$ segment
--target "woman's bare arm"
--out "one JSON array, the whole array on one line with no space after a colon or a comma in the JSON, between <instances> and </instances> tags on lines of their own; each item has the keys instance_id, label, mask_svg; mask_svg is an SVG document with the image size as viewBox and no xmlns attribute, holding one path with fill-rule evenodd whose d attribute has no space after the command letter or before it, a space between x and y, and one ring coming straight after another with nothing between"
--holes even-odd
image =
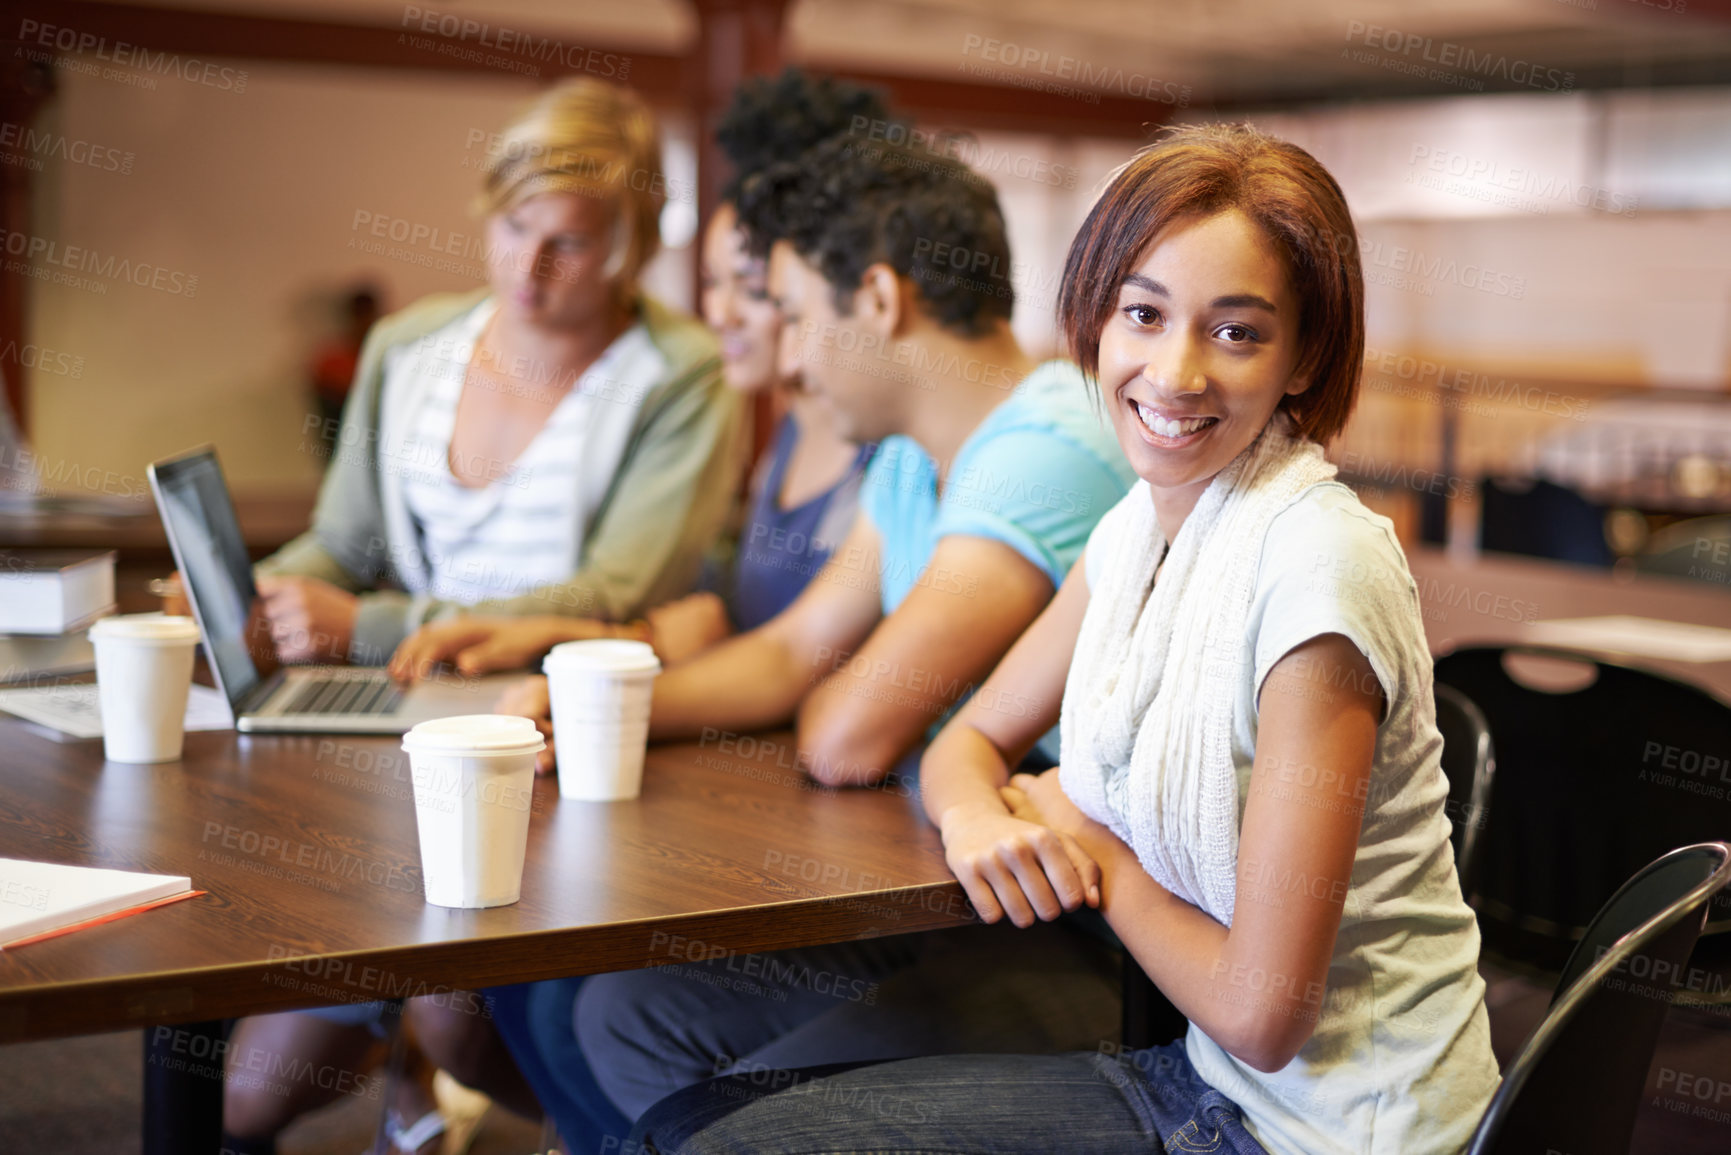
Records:
<instances>
[{"instance_id":1,"label":"woman's bare arm","mask_svg":"<svg viewBox=\"0 0 1731 1155\"><path fill-rule=\"evenodd\" d=\"M1258 1070L1275 1071L1289 1063L1313 1033L1326 991L1326 978L1350 881L1373 761L1382 696L1365 657L1343 636L1330 633L1295 648L1274 667L1262 688L1255 764L1240 834L1237 887L1231 929L1171 894L1143 870L1133 851L1106 828L1080 814L1059 789L1056 773L1015 778L1010 795L1028 798L1024 814L1070 836L1102 869L1102 913L1147 974L1188 1018L1231 1054Z\"/></svg>"},{"instance_id":2,"label":"woman's bare arm","mask_svg":"<svg viewBox=\"0 0 1731 1155\"><path fill-rule=\"evenodd\" d=\"M947 860L984 922L1006 918L1024 927L1099 900L1098 869L1068 836L1013 816L999 793L1014 766L1057 720L1066 676L1089 598L1083 561L1079 559L1048 606L1019 638L984 683L933 741L922 761L921 778L924 809L943 834Z\"/></svg>"}]
</instances>

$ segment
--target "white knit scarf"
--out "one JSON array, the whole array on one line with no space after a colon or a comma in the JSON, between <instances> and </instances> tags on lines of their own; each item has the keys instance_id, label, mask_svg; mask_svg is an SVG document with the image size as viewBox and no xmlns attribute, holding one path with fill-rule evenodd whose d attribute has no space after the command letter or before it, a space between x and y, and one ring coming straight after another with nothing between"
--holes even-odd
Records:
<instances>
[{"instance_id":1,"label":"white knit scarf","mask_svg":"<svg viewBox=\"0 0 1731 1155\"><path fill-rule=\"evenodd\" d=\"M1214 478L1182 525L1155 583L1154 576L1166 545L1147 484L1138 484L1108 516L1110 532L1091 539L1089 569L1096 575L1066 683L1061 712L1061 786L1079 808L1123 838L1155 881L1226 926L1232 921L1239 833L1238 780L1232 753L1234 706L1243 680L1242 655L1264 537L1274 517L1310 487L1331 480L1336 472L1315 442L1293 436L1290 419L1280 410L1259 437Z\"/></svg>"}]
</instances>

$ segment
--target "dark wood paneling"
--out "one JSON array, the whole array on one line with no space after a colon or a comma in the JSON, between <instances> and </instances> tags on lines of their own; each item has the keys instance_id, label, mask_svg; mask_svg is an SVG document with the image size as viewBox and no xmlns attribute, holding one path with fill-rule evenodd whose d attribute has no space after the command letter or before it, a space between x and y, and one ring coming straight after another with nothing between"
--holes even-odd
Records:
<instances>
[{"instance_id":1,"label":"dark wood paneling","mask_svg":"<svg viewBox=\"0 0 1731 1155\"><path fill-rule=\"evenodd\" d=\"M4 377L4 398L22 428L27 430L29 418L25 396L25 335L31 278L10 268L0 268L0 372ZM0 38L0 123L15 126L14 132L27 131L34 123L38 111L54 92L54 74L52 68L27 58L16 40ZM30 233L32 186L32 169L20 164L0 164L0 237ZM7 27L0 23L0 37L10 36ZM12 261L0 255L0 261L9 266Z\"/></svg>"},{"instance_id":2,"label":"dark wood paneling","mask_svg":"<svg viewBox=\"0 0 1731 1155\"><path fill-rule=\"evenodd\" d=\"M406 28L71 0L3 0L0 4L0 29L14 35L24 20L69 29L109 46L125 43L165 51L229 58L503 75L499 66L464 54L429 51L405 42ZM622 79L660 105L691 108L697 101L710 113L724 105L739 77L778 71L780 17L787 0L702 0L698 7L704 31L693 57L638 51L624 45L577 43L556 36L566 47L615 54L629 61ZM1140 137L1147 125L1162 122L1171 109L1160 103L1103 95L1097 104L1006 86L873 73L844 68L833 71L886 89L896 107L930 120L966 126ZM534 57L544 79L584 71L565 60ZM477 36L442 38L456 48L477 45ZM608 76L605 64L591 70Z\"/></svg>"},{"instance_id":3,"label":"dark wood paneling","mask_svg":"<svg viewBox=\"0 0 1731 1155\"><path fill-rule=\"evenodd\" d=\"M39 40L46 26L69 30L95 51L114 53L121 44L197 56L509 76L510 72L484 58L490 54L537 68L540 79L587 72L623 80L649 95L672 99L683 91L682 58L537 33L534 29L512 28L556 43L545 52L526 49L482 50L479 32L446 36L421 31L410 20L391 26L75 0L0 0L0 31L22 38L24 30ZM590 56L591 51L626 59L625 71ZM448 52L417 47L414 38L435 41Z\"/></svg>"}]
</instances>

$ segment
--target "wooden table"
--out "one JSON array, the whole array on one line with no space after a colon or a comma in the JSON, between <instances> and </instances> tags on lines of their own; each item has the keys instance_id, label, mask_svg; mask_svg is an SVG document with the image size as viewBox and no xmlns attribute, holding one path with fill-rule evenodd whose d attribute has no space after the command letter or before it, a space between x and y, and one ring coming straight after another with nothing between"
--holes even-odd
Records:
<instances>
[{"instance_id":1,"label":"wooden table","mask_svg":"<svg viewBox=\"0 0 1731 1155\"><path fill-rule=\"evenodd\" d=\"M1528 622L1605 615L1631 615L1731 629L1731 592L1720 586L1685 579L1601 569L1503 554L1482 554L1472 559L1457 559L1441 549L1417 548L1408 551L1409 564L1417 583L1427 637L1433 655L1472 644L1542 643ZM1606 658L1656 672L1703 687L1731 704L1731 662L1698 663L1607 653Z\"/></svg>"},{"instance_id":2,"label":"wooden table","mask_svg":"<svg viewBox=\"0 0 1731 1155\"><path fill-rule=\"evenodd\" d=\"M488 911L450 911L423 902L408 766L394 739L190 734L183 761L159 766L107 764L96 741L66 742L0 714L0 855L190 875L207 896L0 955L0 1042L174 1023L200 1023L207 1039L214 1019L328 1003L421 994L954 926L973 916L909 787L840 793L813 788L795 766L785 738L725 737L651 750L642 799L613 805L562 801L551 778L536 782L522 902ZM1527 619L1627 613L1731 627L1731 595L1715 587L1493 555L1462 563L1435 549L1410 554L1433 653L1467 643L1532 641ZM1731 701L1731 663L1640 662L1703 685ZM154 1136L147 1106L146 1149L184 1154L196 1143Z\"/></svg>"},{"instance_id":3,"label":"wooden table","mask_svg":"<svg viewBox=\"0 0 1731 1155\"><path fill-rule=\"evenodd\" d=\"M449 910L424 903L409 766L395 739L189 733L182 761L152 767L106 763L98 740L60 741L29 724L0 715L0 856L188 875L206 895L0 955L0 1043L137 1027L145 1031L144 1155L213 1155L219 1148L225 1018L297 1007L426 995L568 975L622 970L967 924L975 918L910 785L844 793L814 788L796 767L787 739L716 734L697 744L651 749L640 800L608 804L561 801L554 778L536 781L521 902L487 910Z\"/></svg>"},{"instance_id":4,"label":"wooden table","mask_svg":"<svg viewBox=\"0 0 1731 1155\"><path fill-rule=\"evenodd\" d=\"M103 762L99 741L57 742L32 725L0 720L0 856L188 875L209 895L0 955L0 1041L16 1041L688 961L697 952L753 952L958 925L974 917L908 784L889 790L839 792L809 788L784 742L747 737L652 749L640 800L609 804L562 801L551 777L536 783L522 901L489 910L449 910L424 903L408 763L394 739L189 733L184 760L153 767Z\"/></svg>"}]
</instances>

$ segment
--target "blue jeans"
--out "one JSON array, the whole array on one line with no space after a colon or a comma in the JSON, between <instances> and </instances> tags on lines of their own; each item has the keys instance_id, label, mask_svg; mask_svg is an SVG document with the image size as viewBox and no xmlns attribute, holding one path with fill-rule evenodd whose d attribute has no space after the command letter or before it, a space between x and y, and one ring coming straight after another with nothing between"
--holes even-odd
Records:
<instances>
[{"instance_id":1,"label":"blue jeans","mask_svg":"<svg viewBox=\"0 0 1731 1155\"><path fill-rule=\"evenodd\" d=\"M738 1067L748 1070L805 1068L823 1064L872 1062L938 1054L1059 1052L1094 1047L1119 1032L1120 963L1116 951L1063 921L1020 930L1009 923L973 926L595 976L585 984L575 1006L576 1037L594 1079L626 1117L635 1118L668 1094Z\"/></svg>"},{"instance_id":2,"label":"blue jeans","mask_svg":"<svg viewBox=\"0 0 1731 1155\"><path fill-rule=\"evenodd\" d=\"M602 1092L581 1052L573 1032L571 1008L586 979L577 977L491 988L486 991L495 1026L547 1114L551 1116L569 1149L575 1152L616 1151L632 1124Z\"/></svg>"},{"instance_id":3,"label":"blue jeans","mask_svg":"<svg viewBox=\"0 0 1731 1155\"><path fill-rule=\"evenodd\" d=\"M1067 1155L1145 1155L1157 1151L1227 1155L1267 1155L1244 1127L1238 1106L1200 1079L1180 1042L1122 1055L1079 1053L1051 1056L957 1055L803 1072L741 1070L671 1095L644 1115L623 1151L675 1155L802 1155L850 1152L896 1153L941 1152L947 1155L1063 1152Z\"/></svg>"},{"instance_id":4,"label":"blue jeans","mask_svg":"<svg viewBox=\"0 0 1731 1155\"><path fill-rule=\"evenodd\" d=\"M709 1078L734 1064L746 1070L874 1061L937 1053L1065 1051L1115 1037L1119 1025L1119 956L1105 944L1065 924L1041 924L1026 931L1001 923L627 972L490 989L495 1025L533 1088L574 1152L616 1151L635 1116L671 1092Z\"/></svg>"}]
</instances>

